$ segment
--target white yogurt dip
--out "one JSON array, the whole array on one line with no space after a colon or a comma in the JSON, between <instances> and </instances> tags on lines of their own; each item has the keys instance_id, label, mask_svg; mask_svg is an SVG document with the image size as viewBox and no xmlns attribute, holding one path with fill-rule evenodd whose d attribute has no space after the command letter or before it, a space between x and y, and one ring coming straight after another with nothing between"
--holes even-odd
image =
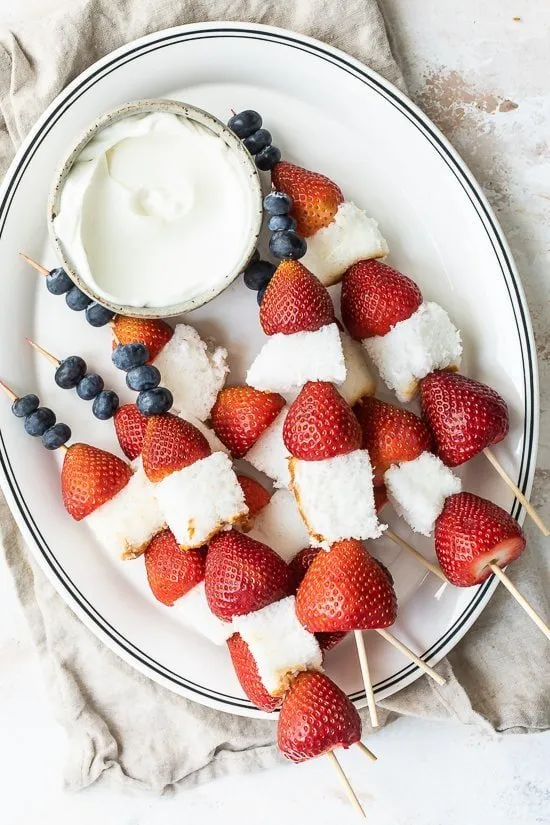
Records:
<instances>
[{"instance_id":1,"label":"white yogurt dip","mask_svg":"<svg viewBox=\"0 0 550 825\"><path fill-rule=\"evenodd\" d=\"M54 227L55 232L80 277L98 295L109 302L138 307L163 307L188 301L220 285L241 260L257 218L257 199L248 170L236 153L215 133L193 120L166 112L149 112L124 118L99 131L77 157L64 183Z\"/></svg>"}]
</instances>

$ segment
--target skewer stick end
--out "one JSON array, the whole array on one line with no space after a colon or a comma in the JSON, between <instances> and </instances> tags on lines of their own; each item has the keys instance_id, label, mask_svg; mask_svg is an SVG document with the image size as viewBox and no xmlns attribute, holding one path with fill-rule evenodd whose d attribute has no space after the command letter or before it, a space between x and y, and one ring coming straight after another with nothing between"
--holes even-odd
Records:
<instances>
[{"instance_id":1,"label":"skewer stick end","mask_svg":"<svg viewBox=\"0 0 550 825\"><path fill-rule=\"evenodd\" d=\"M373 762L377 762L378 758L360 739L356 744L359 749Z\"/></svg>"},{"instance_id":2,"label":"skewer stick end","mask_svg":"<svg viewBox=\"0 0 550 825\"><path fill-rule=\"evenodd\" d=\"M40 354L44 357L53 365L57 368L61 362L56 357L46 350L41 347L29 338L25 338L26 342L34 349Z\"/></svg>"},{"instance_id":3,"label":"skewer stick end","mask_svg":"<svg viewBox=\"0 0 550 825\"><path fill-rule=\"evenodd\" d=\"M6 384L1 381L0 382L0 387L10 399L12 402L16 401L18 397Z\"/></svg>"},{"instance_id":4,"label":"skewer stick end","mask_svg":"<svg viewBox=\"0 0 550 825\"><path fill-rule=\"evenodd\" d=\"M357 812L362 818L366 818L366 815L356 794L346 774L340 764L334 752L335 751L328 751L326 755L328 759L332 762L333 766L337 773L343 785L349 800Z\"/></svg>"},{"instance_id":5,"label":"skewer stick end","mask_svg":"<svg viewBox=\"0 0 550 825\"><path fill-rule=\"evenodd\" d=\"M49 270L25 254L21 252L19 254L22 259L40 273L45 276L49 274Z\"/></svg>"}]
</instances>

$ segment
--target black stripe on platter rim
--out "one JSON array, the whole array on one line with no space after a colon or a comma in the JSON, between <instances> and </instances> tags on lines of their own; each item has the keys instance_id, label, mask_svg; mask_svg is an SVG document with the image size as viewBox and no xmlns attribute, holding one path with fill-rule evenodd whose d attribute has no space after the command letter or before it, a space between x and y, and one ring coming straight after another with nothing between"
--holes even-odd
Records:
<instances>
[{"instance_id":1,"label":"black stripe on platter rim","mask_svg":"<svg viewBox=\"0 0 550 825\"><path fill-rule=\"evenodd\" d=\"M128 49L89 74L52 110L21 157L11 176L0 207L0 240L3 233L10 207L22 177L44 139L69 107L99 81L124 65L151 52L187 41L217 38L245 38L261 40L303 51L332 64L369 86L400 111L427 138L459 182L481 221L499 263L513 309L523 362L525 403L523 448L520 465L518 486L525 492L529 477L534 447L534 356L530 344L529 325L519 286L502 235L478 190L428 119L421 115L381 80L366 69L328 51L321 44L305 43L289 34L275 33L235 26L230 28L211 28L167 34ZM172 672L135 646L110 624L88 601L58 562L45 540L26 505L9 460L2 435L0 432L0 462L7 482L23 520L50 571L90 620L124 652L169 682L202 696L235 708L253 708L252 704L196 684ZM477 588L470 602L446 633L421 655L429 661L459 632L486 595L491 583L491 578ZM411 676L418 668L413 663L374 686L377 693L386 690ZM515 500L510 512L517 518L522 508ZM364 691L351 695L355 701L364 698Z\"/></svg>"}]
</instances>

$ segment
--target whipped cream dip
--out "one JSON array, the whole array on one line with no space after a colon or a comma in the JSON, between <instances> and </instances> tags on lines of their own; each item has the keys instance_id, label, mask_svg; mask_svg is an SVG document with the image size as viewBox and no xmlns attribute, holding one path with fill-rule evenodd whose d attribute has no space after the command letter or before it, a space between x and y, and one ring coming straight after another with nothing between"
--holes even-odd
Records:
<instances>
[{"instance_id":1,"label":"whipped cream dip","mask_svg":"<svg viewBox=\"0 0 550 825\"><path fill-rule=\"evenodd\" d=\"M62 183L53 220L53 231L63 255L71 264L70 268L101 301L122 306L161 308L184 304L204 295L205 300L217 294L246 259L259 228L259 185L244 156L206 125L188 117L166 111L139 111L115 120L96 132L75 158Z\"/></svg>"}]
</instances>

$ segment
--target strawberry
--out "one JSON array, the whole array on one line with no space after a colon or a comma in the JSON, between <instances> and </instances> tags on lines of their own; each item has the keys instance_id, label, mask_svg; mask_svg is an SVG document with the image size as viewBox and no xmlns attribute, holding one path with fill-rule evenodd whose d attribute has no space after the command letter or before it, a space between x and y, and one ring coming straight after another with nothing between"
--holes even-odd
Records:
<instances>
[{"instance_id":1,"label":"strawberry","mask_svg":"<svg viewBox=\"0 0 550 825\"><path fill-rule=\"evenodd\" d=\"M327 290L314 275L298 261L284 260L279 265L268 285L260 306L260 321L263 331L268 335L279 333L287 335L307 331L315 331L335 321L334 310L331 297Z\"/></svg>"},{"instance_id":2,"label":"strawberry","mask_svg":"<svg viewBox=\"0 0 550 825\"><path fill-rule=\"evenodd\" d=\"M282 697L273 697L266 690L260 678L255 660L247 644L237 632L227 640L227 644L235 671L240 684L246 695L255 706L261 710L269 712L279 709L282 703Z\"/></svg>"},{"instance_id":3,"label":"strawberry","mask_svg":"<svg viewBox=\"0 0 550 825\"><path fill-rule=\"evenodd\" d=\"M287 759L297 763L326 753L338 747L347 748L360 740L361 732L361 721L357 711L344 692L338 687L324 674L312 671L306 671L297 675L283 701L278 722L277 743L280 750Z\"/></svg>"},{"instance_id":4,"label":"strawberry","mask_svg":"<svg viewBox=\"0 0 550 825\"><path fill-rule=\"evenodd\" d=\"M243 491L246 504L248 508L248 518L253 519L269 502L271 498L271 494L256 480L242 474L238 474L237 479Z\"/></svg>"},{"instance_id":5,"label":"strawberry","mask_svg":"<svg viewBox=\"0 0 550 825\"><path fill-rule=\"evenodd\" d=\"M306 547L300 551L292 560L289 564L292 586L292 593L295 594L312 562L321 551L318 547ZM347 634L344 632L328 632L326 633L316 633L315 635L320 646L323 651L327 652L336 646Z\"/></svg>"},{"instance_id":6,"label":"strawberry","mask_svg":"<svg viewBox=\"0 0 550 825\"><path fill-rule=\"evenodd\" d=\"M434 436L436 451L444 463L452 467L464 463L490 445L500 442L507 435L509 427L508 409L505 401L498 393L486 385L456 373L441 371L433 371L421 382L420 397L423 415Z\"/></svg>"},{"instance_id":7,"label":"strawberry","mask_svg":"<svg viewBox=\"0 0 550 825\"><path fill-rule=\"evenodd\" d=\"M422 295L419 288L411 279L378 260L362 260L348 268L342 282L341 305L342 319L351 336L358 340L375 336L384 336L399 322L408 319L418 308L422 302Z\"/></svg>"},{"instance_id":8,"label":"strawberry","mask_svg":"<svg viewBox=\"0 0 550 825\"><path fill-rule=\"evenodd\" d=\"M301 623L311 632L326 632L376 629L388 627L396 621L397 603L392 583L387 573L356 539L336 542L329 552L322 552L313 560L298 590L296 598L296 614Z\"/></svg>"},{"instance_id":9,"label":"strawberry","mask_svg":"<svg viewBox=\"0 0 550 825\"><path fill-rule=\"evenodd\" d=\"M441 569L449 581L456 586L466 587L481 584L493 573L487 563L494 562L503 567L520 556L525 548L526 542L520 527L513 517L494 503L470 493L462 492L447 498L442 512L437 519L434 532L436 553Z\"/></svg>"},{"instance_id":10,"label":"strawberry","mask_svg":"<svg viewBox=\"0 0 550 825\"><path fill-rule=\"evenodd\" d=\"M83 443L77 443L70 446L66 452L61 473L61 488L64 505L68 512L76 521L80 521L116 495L130 480L132 473L130 466L113 454Z\"/></svg>"},{"instance_id":11,"label":"strawberry","mask_svg":"<svg viewBox=\"0 0 550 825\"><path fill-rule=\"evenodd\" d=\"M128 404L118 408L114 415L114 425L119 444L122 450L129 460L133 460L141 455L148 418L142 415L134 404Z\"/></svg>"},{"instance_id":12,"label":"strawberry","mask_svg":"<svg viewBox=\"0 0 550 825\"><path fill-rule=\"evenodd\" d=\"M290 594L290 576L287 564L269 547L235 530L220 532L211 540L207 557L205 583L207 600L211 610L220 619L230 621L234 616L246 614L260 609Z\"/></svg>"},{"instance_id":13,"label":"strawberry","mask_svg":"<svg viewBox=\"0 0 550 825\"><path fill-rule=\"evenodd\" d=\"M135 318L117 315L113 323L113 331L118 343L123 344L138 342L145 344L149 352L149 363L155 359L165 345L169 342L173 335L173 329L169 324L160 319Z\"/></svg>"},{"instance_id":14,"label":"strawberry","mask_svg":"<svg viewBox=\"0 0 550 825\"><path fill-rule=\"evenodd\" d=\"M348 453L361 447L361 429L353 411L330 382L308 382L304 386L290 408L283 427L283 440L286 447L295 458L311 461L321 460Z\"/></svg>"},{"instance_id":15,"label":"strawberry","mask_svg":"<svg viewBox=\"0 0 550 825\"><path fill-rule=\"evenodd\" d=\"M205 548L182 551L179 547L171 531L167 529L156 534L149 544L145 552L145 564L148 581L154 595L159 601L168 606L172 606L174 602L183 596L204 579L206 552Z\"/></svg>"},{"instance_id":16,"label":"strawberry","mask_svg":"<svg viewBox=\"0 0 550 825\"><path fill-rule=\"evenodd\" d=\"M217 436L228 449L235 458L241 458L249 450L277 416L285 404L284 398L277 393L265 392L246 386L235 386L222 389L219 393L211 412L211 424Z\"/></svg>"},{"instance_id":17,"label":"strawberry","mask_svg":"<svg viewBox=\"0 0 550 825\"><path fill-rule=\"evenodd\" d=\"M144 436L142 453L144 470L148 478L154 482L158 482L168 475L184 468L201 459L208 457L211 453L210 447L204 435L195 427L185 420L170 413L149 418Z\"/></svg>"},{"instance_id":18,"label":"strawberry","mask_svg":"<svg viewBox=\"0 0 550 825\"><path fill-rule=\"evenodd\" d=\"M283 191L291 197L293 202L291 213L296 220L298 233L304 237L308 237L314 234L320 229L327 226L333 221L339 206L344 201L344 197L339 187L327 177L319 173L313 172L290 163L282 161L275 166L272 172L272 181L275 188L279 191Z\"/></svg>"},{"instance_id":19,"label":"strawberry","mask_svg":"<svg viewBox=\"0 0 550 825\"><path fill-rule=\"evenodd\" d=\"M371 397L365 397L353 408L362 430L362 448L368 450L374 473L374 486L383 485L384 474L389 467L401 461L411 461L418 457L421 453L432 449L432 439L429 429L421 418L409 411Z\"/></svg>"}]
</instances>

